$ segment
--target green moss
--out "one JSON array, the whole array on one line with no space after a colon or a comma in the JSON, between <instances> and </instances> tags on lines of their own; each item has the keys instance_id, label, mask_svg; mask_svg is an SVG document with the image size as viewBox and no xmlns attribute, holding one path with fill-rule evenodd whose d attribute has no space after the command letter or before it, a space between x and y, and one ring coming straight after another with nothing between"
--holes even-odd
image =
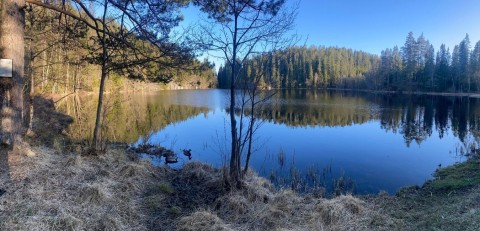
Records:
<instances>
[{"instance_id":1,"label":"green moss","mask_svg":"<svg viewBox=\"0 0 480 231\"><path fill-rule=\"evenodd\" d=\"M480 159L473 159L444 168L437 169L437 170L434 174L435 180L427 182L424 186L432 190L439 191L449 191L454 190L465 189L470 188L476 185L480 185Z\"/></svg>"},{"instance_id":2,"label":"green moss","mask_svg":"<svg viewBox=\"0 0 480 231\"><path fill-rule=\"evenodd\" d=\"M174 193L174 189L173 188L170 184L166 183L162 183L158 185L158 190L163 193L166 194L172 194Z\"/></svg>"},{"instance_id":3,"label":"green moss","mask_svg":"<svg viewBox=\"0 0 480 231\"><path fill-rule=\"evenodd\" d=\"M147 197L145 201L148 208L152 210L156 210L162 207L163 206L162 201L161 199L155 196L149 196L151 197Z\"/></svg>"},{"instance_id":4,"label":"green moss","mask_svg":"<svg viewBox=\"0 0 480 231\"><path fill-rule=\"evenodd\" d=\"M180 215L182 210L181 209L180 207L174 206L170 208L168 212L169 212L170 215L175 217Z\"/></svg>"}]
</instances>

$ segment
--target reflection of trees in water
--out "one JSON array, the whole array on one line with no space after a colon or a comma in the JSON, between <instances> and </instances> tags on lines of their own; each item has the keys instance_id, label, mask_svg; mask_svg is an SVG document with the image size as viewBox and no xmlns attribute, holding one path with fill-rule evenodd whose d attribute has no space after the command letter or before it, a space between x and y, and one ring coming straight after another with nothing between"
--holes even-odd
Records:
<instances>
[{"instance_id":1,"label":"reflection of trees in water","mask_svg":"<svg viewBox=\"0 0 480 231\"><path fill-rule=\"evenodd\" d=\"M381 127L387 130L398 131L403 135L407 146L413 141L420 143L432 135L432 131L436 130L441 138L449 131L462 142L465 142L466 137L470 135L477 136L478 126L478 119L480 115L480 103L477 98L461 97L427 96L429 95L413 95L408 96L390 96L388 100L382 99L374 101L382 108L380 115Z\"/></svg>"},{"instance_id":2,"label":"reflection of trees in water","mask_svg":"<svg viewBox=\"0 0 480 231\"><path fill-rule=\"evenodd\" d=\"M349 94L345 93L341 94L337 92L320 91L292 90L280 91L268 104L265 104L259 109L260 117L270 122L282 124L289 126L299 127L316 126L346 126L354 124L364 123L374 118L375 105L373 105L361 97L356 97L354 93Z\"/></svg>"},{"instance_id":3,"label":"reflection of trees in water","mask_svg":"<svg viewBox=\"0 0 480 231\"><path fill-rule=\"evenodd\" d=\"M130 97L117 95L106 95L105 113L102 117L104 124L102 128L102 136L110 141L127 142L135 142L140 137L144 137L148 135L153 131L157 131L172 123L183 121L202 113L207 113L210 109L203 107L198 107L166 104L158 103L154 98L140 95L135 95ZM95 97L88 96L84 97L73 96L65 99L58 104L58 109L74 117L74 123L70 125L68 132L72 139L77 140L87 140L91 137L95 120Z\"/></svg>"},{"instance_id":4,"label":"reflection of trees in water","mask_svg":"<svg viewBox=\"0 0 480 231\"><path fill-rule=\"evenodd\" d=\"M420 95L375 94L358 92L340 91L287 90L278 92L269 102L262 105L258 111L261 118L270 122L289 126L302 127L326 126L330 127L339 126L346 126L365 123L369 121L379 121L381 128L387 131L402 134L407 145L413 142L420 143L432 135L435 130L441 138L449 132L458 138L465 148L478 147L480 143L480 99L465 97L451 97ZM165 94L160 97L134 95L129 97L108 95L106 106L106 126L104 130L108 139L117 141L132 142L139 138L164 127L171 123L182 121L199 114L208 112L208 108L200 107L172 105L168 102L178 102L180 96L182 101L195 99L194 94L189 96L173 94ZM91 136L94 119L95 97L83 97L73 96L65 99L57 104L60 110L75 118L75 122L70 127L68 132L74 139L82 140Z\"/></svg>"},{"instance_id":5,"label":"reflection of trees in water","mask_svg":"<svg viewBox=\"0 0 480 231\"><path fill-rule=\"evenodd\" d=\"M271 102L262 106L259 112L262 119L275 123L298 127L317 126L346 126L354 124L361 124L373 120L378 120L382 129L403 135L406 145L409 146L412 142L421 143L432 135L433 131L437 131L441 139L449 130L464 144L468 136L474 136L468 140L479 140L480 99L465 97L453 97L422 95L410 95L378 94L344 91L320 91L298 90L280 91Z\"/></svg>"}]
</instances>

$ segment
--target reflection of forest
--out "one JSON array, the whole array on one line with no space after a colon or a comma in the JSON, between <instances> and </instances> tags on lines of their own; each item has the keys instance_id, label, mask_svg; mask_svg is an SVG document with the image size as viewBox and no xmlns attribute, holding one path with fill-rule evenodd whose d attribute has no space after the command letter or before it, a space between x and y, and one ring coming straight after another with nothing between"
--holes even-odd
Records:
<instances>
[{"instance_id":1,"label":"reflection of forest","mask_svg":"<svg viewBox=\"0 0 480 231\"><path fill-rule=\"evenodd\" d=\"M373 97L370 95L370 99L381 107L379 118L382 128L403 134L405 141L408 145L413 141L420 143L427 138L432 135L432 131L436 129L441 139L449 130L462 142L471 142L466 139L470 136L474 138L478 141L479 137L480 101L478 98L463 97L451 97L423 95L411 95L407 96L397 95L385 95Z\"/></svg>"},{"instance_id":2,"label":"reflection of forest","mask_svg":"<svg viewBox=\"0 0 480 231\"><path fill-rule=\"evenodd\" d=\"M152 97L140 95L125 96L113 95L106 95L103 119L102 136L110 141L123 142L133 142L137 141L139 137L144 137L148 135L153 131L157 131L165 127L169 124L183 121L202 113L206 113L210 110L205 107L197 107L180 105L164 104L158 102ZM68 132L72 139L77 140L81 140L90 139L95 121L95 116L97 101L97 96L88 96L80 97L77 95L63 99L57 104L57 108L61 111L73 117L75 122L69 126Z\"/></svg>"},{"instance_id":3,"label":"reflection of forest","mask_svg":"<svg viewBox=\"0 0 480 231\"><path fill-rule=\"evenodd\" d=\"M454 135L463 143L470 134L476 139L480 139L479 129L480 109L480 99L465 97L453 97L422 95L377 94L346 91L320 91L298 90L287 90L277 93L271 103L264 104L259 112L261 118L271 122L284 124L297 127L316 126L346 126L354 124L361 124L373 120L379 120L382 128L388 131L399 132L403 135L407 146L413 141L419 143L432 135L432 131L436 130L441 138L450 128Z\"/></svg>"},{"instance_id":4,"label":"reflection of forest","mask_svg":"<svg viewBox=\"0 0 480 231\"><path fill-rule=\"evenodd\" d=\"M379 121L382 129L393 132L402 134L408 146L414 141L420 143L432 135L433 131L437 131L440 137L449 132L455 136L467 146L480 141L480 99L465 97L452 97L420 95L378 94L349 91L281 90L257 111L262 119L274 123L297 127L333 126L346 126L365 123L369 121ZM198 91L186 92L163 92L163 94L119 96L107 95L105 106L106 112L104 126L105 137L112 141L133 142L139 138L161 129L171 123L179 122L202 113L206 113L210 110L205 107L186 106L177 104L203 105L207 106L215 102L215 91L210 92ZM95 118L96 96L72 96L64 99L57 103L57 108L73 117L75 121L68 130L73 139L82 140L90 138Z\"/></svg>"},{"instance_id":5,"label":"reflection of forest","mask_svg":"<svg viewBox=\"0 0 480 231\"><path fill-rule=\"evenodd\" d=\"M373 118L374 114L375 105L367 101L365 98L359 97L355 94L348 95L330 91L291 90L279 91L268 104L264 104L260 111L260 117L274 123L286 124L288 126L300 127L313 126L346 126L366 122Z\"/></svg>"}]
</instances>

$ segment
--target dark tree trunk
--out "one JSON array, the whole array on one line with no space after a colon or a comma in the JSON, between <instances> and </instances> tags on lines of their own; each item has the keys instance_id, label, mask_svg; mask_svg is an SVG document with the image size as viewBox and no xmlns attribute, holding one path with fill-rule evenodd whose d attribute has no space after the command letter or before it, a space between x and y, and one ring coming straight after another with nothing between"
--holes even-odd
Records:
<instances>
[{"instance_id":1,"label":"dark tree trunk","mask_svg":"<svg viewBox=\"0 0 480 231\"><path fill-rule=\"evenodd\" d=\"M237 123L235 116L235 82L236 74L238 71L236 68L236 63L237 43L236 45L237 37L237 21L238 17L236 14L235 19L235 26L233 38L233 45L232 69L230 91L230 116L231 134L232 138L231 143L231 148L230 171L230 182L238 188L240 187L240 180L241 174L239 146L238 146Z\"/></svg>"},{"instance_id":2,"label":"dark tree trunk","mask_svg":"<svg viewBox=\"0 0 480 231\"><path fill-rule=\"evenodd\" d=\"M251 96L250 115L250 120L247 132L248 132L248 147L246 161L244 169L244 174L246 174L248 170L250 159L252 152L253 133L255 122L255 113L254 115L255 109L255 95L256 93L254 89Z\"/></svg>"},{"instance_id":3,"label":"dark tree trunk","mask_svg":"<svg viewBox=\"0 0 480 231\"><path fill-rule=\"evenodd\" d=\"M106 37L106 33L100 34L97 30L97 34L101 41L102 49L102 61L101 78L99 90L99 96L96 114L96 119L93 136L92 147L94 150L96 152L101 150L100 144L99 135L101 124L101 113L103 105L103 98L104 94L105 82L108 72L107 68L108 58L108 51ZM107 6L108 2L105 0L105 2L102 21L103 27L106 31L106 20Z\"/></svg>"}]
</instances>

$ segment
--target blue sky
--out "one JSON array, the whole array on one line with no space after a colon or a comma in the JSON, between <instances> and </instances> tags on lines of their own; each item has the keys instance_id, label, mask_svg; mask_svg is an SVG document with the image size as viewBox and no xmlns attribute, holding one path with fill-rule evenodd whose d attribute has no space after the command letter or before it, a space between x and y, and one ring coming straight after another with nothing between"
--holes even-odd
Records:
<instances>
[{"instance_id":1,"label":"blue sky","mask_svg":"<svg viewBox=\"0 0 480 231\"><path fill-rule=\"evenodd\" d=\"M469 34L472 50L476 42L480 40L480 0L304 0L300 2L296 24L296 31L303 39L300 45L306 40L306 45L320 45L345 47L377 54L386 48L391 48L397 44L400 48L404 43L408 32L412 31L417 38L421 33L434 45L436 51L443 42L452 50L454 45L459 44L466 34ZM190 7L183 12L187 23L198 19L198 11Z\"/></svg>"},{"instance_id":2,"label":"blue sky","mask_svg":"<svg viewBox=\"0 0 480 231\"><path fill-rule=\"evenodd\" d=\"M412 31L417 38L421 33L438 49L442 42L452 49L454 45L458 44L468 32L472 46L480 39L480 0L304 0L300 3L299 14L297 20L297 29L299 34L308 35L308 44L347 47L378 54L384 49L398 45L399 47L403 45L408 32Z\"/></svg>"}]
</instances>

